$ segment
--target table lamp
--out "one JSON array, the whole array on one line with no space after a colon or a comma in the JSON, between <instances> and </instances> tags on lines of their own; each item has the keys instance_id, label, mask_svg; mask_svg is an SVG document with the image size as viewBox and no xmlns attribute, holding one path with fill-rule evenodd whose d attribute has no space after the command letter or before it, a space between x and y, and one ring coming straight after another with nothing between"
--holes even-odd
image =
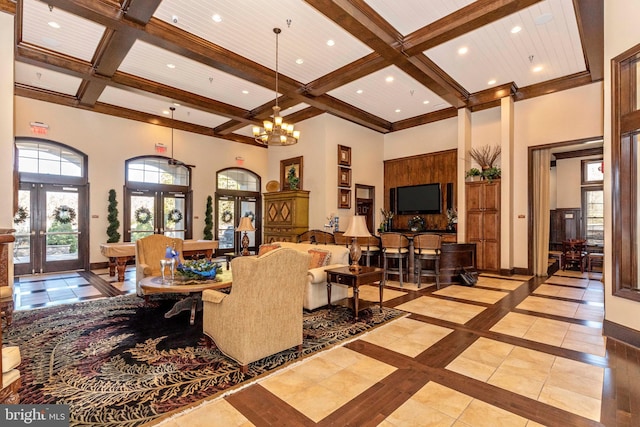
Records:
<instances>
[{"instance_id":1,"label":"table lamp","mask_svg":"<svg viewBox=\"0 0 640 427\"><path fill-rule=\"evenodd\" d=\"M345 237L352 237L352 241L350 249L351 264L348 270L358 272L361 270L359 262L362 252L358 241L358 237L368 237L372 235L369 232L365 221L366 217L354 215L347 229L344 234Z\"/></svg>"},{"instance_id":2,"label":"table lamp","mask_svg":"<svg viewBox=\"0 0 640 427\"><path fill-rule=\"evenodd\" d=\"M242 217L239 225L236 229L236 231L244 232L241 242L242 248L242 256L250 255L248 248L249 244L249 239L246 232L255 231L255 229L252 224L251 217Z\"/></svg>"}]
</instances>

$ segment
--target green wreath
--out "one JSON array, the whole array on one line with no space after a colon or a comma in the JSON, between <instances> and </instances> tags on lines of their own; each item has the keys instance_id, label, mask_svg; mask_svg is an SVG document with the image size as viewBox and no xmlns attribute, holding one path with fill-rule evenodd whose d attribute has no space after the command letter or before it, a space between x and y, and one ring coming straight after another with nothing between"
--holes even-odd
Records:
<instances>
[{"instance_id":1,"label":"green wreath","mask_svg":"<svg viewBox=\"0 0 640 427\"><path fill-rule=\"evenodd\" d=\"M248 211L244 213L244 217L249 217L252 223L254 221L255 215L252 211Z\"/></svg>"},{"instance_id":2,"label":"green wreath","mask_svg":"<svg viewBox=\"0 0 640 427\"><path fill-rule=\"evenodd\" d=\"M183 218L183 216L182 212L178 209L172 209L168 214L167 221L169 222L176 223L180 222Z\"/></svg>"},{"instance_id":3,"label":"green wreath","mask_svg":"<svg viewBox=\"0 0 640 427\"><path fill-rule=\"evenodd\" d=\"M136 222L139 224L148 224L151 220L152 216L151 211L147 208L143 206L136 209L136 210L134 214L135 216Z\"/></svg>"},{"instance_id":4,"label":"green wreath","mask_svg":"<svg viewBox=\"0 0 640 427\"><path fill-rule=\"evenodd\" d=\"M232 222L233 218L233 215L231 211L230 210L227 210L223 211L221 218L223 222L227 223Z\"/></svg>"},{"instance_id":5,"label":"green wreath","mask_svg":"<svg viewBox=\"0 0 640 427\"><path fill-rule=\"evenodd\" d=\"M15 225L16 224L20 224L24 223L29 216L29 212L28 212L27 208L23 207L24 206L19 206L13 221Z\"/></svg>"},{"instance_id":6,"label":"green wreath","mask_svg":"<svg viewBox=\"0 0 640 427\"><path fill-rule=\"evenodd\" d=\"M53 213L53 219L57 222L61 224L69 224L74 222L76 218L76 213L74 209L68 206L64 205L59 205L61 206L56 207Z\"/></svg>"}]
</instances>

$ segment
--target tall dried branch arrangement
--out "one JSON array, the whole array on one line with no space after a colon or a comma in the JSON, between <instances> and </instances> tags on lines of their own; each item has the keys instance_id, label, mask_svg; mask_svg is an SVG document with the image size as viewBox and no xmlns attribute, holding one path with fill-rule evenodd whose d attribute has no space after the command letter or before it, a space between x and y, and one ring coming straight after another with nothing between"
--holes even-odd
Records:
<instances>
[{"instance_id":1,"label":"tall dried branch arrangement","mask_svg":"<svg viewBox=\"0 0 640 427\"><path fill-rule=\"evenodd\" d=\"M491 168L499 156L501 152L501 147L497 145L495 146L486 145L481 147L469 149L469 155L483 168Z\"/></svg>"}]
</instances>

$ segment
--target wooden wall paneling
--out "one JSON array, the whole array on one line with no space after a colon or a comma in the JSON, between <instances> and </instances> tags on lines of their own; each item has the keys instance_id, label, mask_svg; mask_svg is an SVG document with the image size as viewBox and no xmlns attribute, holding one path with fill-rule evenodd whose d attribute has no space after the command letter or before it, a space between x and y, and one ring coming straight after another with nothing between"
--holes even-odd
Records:
<instances>
[{"instance_id":1,"label":"wooden wall paneling","mask_svg":"<svg viewBox=\"0 0 640 427\"><path fill-rule=\"evenodd\" d=\"M452 183L453 200L453 206L457 207L457 150L448 150L439 152L388 160L384 161L384 209L392 211L389 190L394 187L434 183L441 183L442 213L438 215L420 215L424 218L428 229L437 230L445 230L447 223L446 209L447 191L447 183ZM396 215L393 220L393 229L408 229L408 221L414 215Z\"/></svg>"}]
</instances>

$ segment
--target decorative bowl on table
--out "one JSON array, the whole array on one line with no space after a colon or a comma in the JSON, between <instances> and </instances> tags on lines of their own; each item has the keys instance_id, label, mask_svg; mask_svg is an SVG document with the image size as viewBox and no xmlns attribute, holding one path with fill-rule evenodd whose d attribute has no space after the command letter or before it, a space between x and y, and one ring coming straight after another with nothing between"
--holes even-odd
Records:
<instances>
[{"instance_id":1,"label":"decorative bowl on table","mask_svg":"<svg viewBox=\"0 0 640 427\"><path fill-rule=\"evenodd\" d=\"M211 261L206 259L201 259L197 260L189 260L182 263L177 266L177 271L179 276L184 279L191 280L211 280L215 279L216 275L222 271L222 267L220 263Z\"/></svg>"}]
</instances>

